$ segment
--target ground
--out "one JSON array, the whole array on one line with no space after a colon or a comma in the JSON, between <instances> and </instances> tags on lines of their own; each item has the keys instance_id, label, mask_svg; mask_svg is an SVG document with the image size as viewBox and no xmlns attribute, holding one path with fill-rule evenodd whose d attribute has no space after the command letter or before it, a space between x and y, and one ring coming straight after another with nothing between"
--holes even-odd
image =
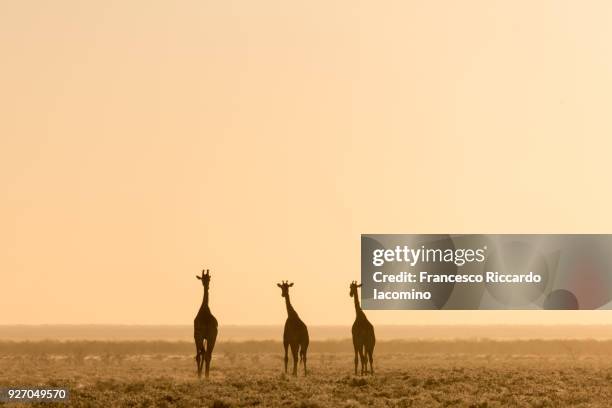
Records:
<instances>
[{"instance_id":1,"label":"ground","mask_svg":"<svg viewBox=\"0 0 612 408\"><path fill-rule=\"evenodd\" d=\"M282 373L281 344L279 353L265 353L221 351L214 356L210 380L197 380L193 352L175 353L139 354L134 350L108 353L88 354L88 347L77 348L74 353L56 354L18 351L14 353L0 350L0 386L23 386L28 385L67 386L71 393L70 407L112 407L116 406L207 407L277 406L284 407L499 407L503 406L522 407L609 407L612 400L612 355L568 352L564 354L529 354L529 349L520 354L496 353L397 352L382 352L375 356L375 376L353 376L353 354L341 352L328 353L314 352L309 354L310 374L305 378L301 369L298 378ZM41 402L40 406L49 407L54 405ZM477 344L469 350L479 349Z\"/></svg>"}]
</instances>

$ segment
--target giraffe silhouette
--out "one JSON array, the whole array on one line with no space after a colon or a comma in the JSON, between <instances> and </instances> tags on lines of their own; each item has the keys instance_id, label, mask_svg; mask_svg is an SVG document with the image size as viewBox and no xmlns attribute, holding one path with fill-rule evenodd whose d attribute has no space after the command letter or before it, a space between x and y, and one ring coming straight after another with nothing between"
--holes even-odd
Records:
<instances>
[{"instance_id":1,"label":"giraffe silhouette","mask_svg":"<svg viewBox=\"0 0 612 408\"><path fill-rule=\"evenodd\" d=\"M307 349L309 344L309 337L306 324L301 320L291 304L289 294L289 288L295 284L287 281L283 281L277 285L282 291L281 296L285 298L286 307L288 316L284 327L283 342L285 354L284 361L285 373L287 373L288 365L288 347L290 347L293 358L293 375L297 377L298 356L298 352L300 357L300 361L303 361L304 367L304 375L307 375L306 360Z\"/></svg>"},{"instance_id":2,"label":"giraffe silhouette","mask_svg":"<svg viewBox=\"0 0 612 408\"><path fill-rule=\"evenodd\" d=\"M361 375L368 373L367 364L369 359L370 369L370 373L373 374L373 352L375 344L375 339L374 328L367 318L360 306L357 288L361 287L361 283L359 286L355 280L350 285L350 296L354 298L354 302L356 314L356 318L352 328L352 334L355 356L354 360L355 368L355 375L357 375L359 357L361 361Z\"/></svg>"},{"instance_id":3,"label":"giraffe silhouette","mask_svg":"<svg viewBox=\"0 0 612 408\"><path fill-rule=\"evenodd\" d=\"M197 354L196 358L198 377L201 378L203 364L205 363L205 377L209 378L209 371L212 354L215 344L218 331L218 323L216 319L212 314L209 307L209 296L210 274L207 268L206 273L202 270L202 276L195 275L197 279L201 280L204 288L204 294L201 306L194 320L194 337Z\"/></svg>"}]
</instances>

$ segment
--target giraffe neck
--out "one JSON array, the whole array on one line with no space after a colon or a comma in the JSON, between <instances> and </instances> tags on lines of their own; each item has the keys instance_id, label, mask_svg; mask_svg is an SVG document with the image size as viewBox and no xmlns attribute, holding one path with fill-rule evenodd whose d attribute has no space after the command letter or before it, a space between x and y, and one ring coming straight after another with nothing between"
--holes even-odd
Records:
<instances>
[{"instance_id":1,"label":"giraffe neck","mask_svg":"<svg viewBox=\"0 0 612 408\"><path fill-rule=\"evenodd\" d=\"M359 316L362 311L362 308L361 310L358 294L357 290L354 295L354 303L357 316L358 314Z\"/></svg>"},{"instance_id":2,"label":"giraffe neck","mask_svg":"<svg viewBox=\"0 0 612 408\"><path fill-rule=\"evenodd\" d=\"M209 308L209 290L207 286L204 287L204 292L202 304L200 309L203 310L208 310Z\"/></svg>"},{"instance_id":3,"label":"giraffe neck","mask_svg":"<svg viewBox=\"0 0 612 408\"><path fill-rule=\"evenodd\" d=\"M288 315L288 317L292 317L291 316L296 314L296 313L292 306L290 302L289 294L288 293L285 297L286 306Z\"/></svg>"}]
</instances>

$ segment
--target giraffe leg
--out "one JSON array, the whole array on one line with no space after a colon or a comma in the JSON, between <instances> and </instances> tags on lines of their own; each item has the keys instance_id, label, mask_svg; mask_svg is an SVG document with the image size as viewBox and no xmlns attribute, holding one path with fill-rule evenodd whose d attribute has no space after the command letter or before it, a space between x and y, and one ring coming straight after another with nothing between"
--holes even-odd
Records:
<instances>
[{"instance_id":1,"label":"giraffe leg","mask_svg":"<svg viewBox=\"0 0 612 408\"><path fill-rule=\"evenodd\" d=\"M364 354L364 347L362 346L360 347L359 348L359 354L361 362L361 373L362 377L366 372L367 374L367 368L365 367L366 361Z\"/></svg>"},{"instance_id":2,"label":"giraffe leg","mask_svg":"<svg viewBox=\"0 0 612 408\"><path fill-rule=\"evenodd\" d=\"M202 343L199 339L195 339L196 351L196 355L195 360L196 358L196 363L198 378L201 378L202 366L202 361L203 355L202 357L203 352L203 348Z\"/></svg>"},{"instance_id":3,"label":"giraffe leg","mask_svg":"<svg viewBox=\"0 0 612 408\"><path fill-rule=\"evenodd\" d=\"M370 374L372 375L374 374L373 365L373 350L371 349L370 348L367 352L367 356L369 360L370 368Z\"/></svg>"},{"instance_id":4,"label":"giraffe leg","mask_svg":"<svg viewBox=\"0 0 612 408\"><path fill-rule=\"evenodd\" d=\"M307 376L307 363L306 365L307 357L307 349L308 345L303 345L301 346L300 355L300 359L303 360L304 370L304 375Z\"/></svg>"},{"instance_id":5,"label":"giraffe leg","mask_svg":"<svg viewBox=\"0 0 612 408\"><path fill-rule=\"evenodd\" d=\"M201 378L201 371L200 367L201 355L200 351L198 349L197 354L195 358L196 360L196 365L198 378Z\"/></svg>"},{"instance_id":6,"label":"giraffe leg","mask_svg":"<svg viewBox=\"0 0 612 408\"><path fill-rule=\"evenodd\" d=\"M200 358L198 362L198 375L200 379L202 375L202 370L204 362L205 346L204 340L201 341L200 354Z\"/></svg>"},{"instance_id":7,"label":"giraffe leg","mask_svg":"<svg viewBox=\"0 0 612 408\"><path fill-rule=\"evenodd\" d=\"M210 365L212 357L212 353L215 345L216 339L216 332L213 337L212 335L207 341L207 346L206 351L204 355L205 365L205 377L208 378L209 376Z\"/></svg>"},{"instance_id":8,"label":"giraffe leg","mask_svg":"<svg viewBox=\"0 0 612 408\"><path fill-rule=\"evenodd\" d=\"M355 372L355 376L357 376L358 372L358 366L359 360L358 347L355 343L354 345L354 362Z\"/></svg>"},{"instance_id":9,"label":"giraffe leg","mask_svg":"<svg viewBox=\"0 0 612 408\"><path fill-rule=\"evenodd\" d=\"M291 351L293 358L293 375L296 376L297 376L298 355L298 347L300 347L296 344L290 344Z\"/></svg>"},{"instance_id":10,"label":"giraffe leg","mask_svg":"<svg viewBox=\"0 0 612 408\"><path fill-rule=\"evenodd\" d=\"M288 368L288 344L286 341L284 344L284 351L285 353L284 358L284 362L285 374L287 374Z\"/></svg>"}]
</instances>

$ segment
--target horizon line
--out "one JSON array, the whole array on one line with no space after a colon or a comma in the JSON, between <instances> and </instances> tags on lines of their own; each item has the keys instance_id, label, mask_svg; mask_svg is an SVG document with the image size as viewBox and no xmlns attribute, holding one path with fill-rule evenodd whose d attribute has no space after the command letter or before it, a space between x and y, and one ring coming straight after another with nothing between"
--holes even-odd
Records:
<instances>
[{"instance_id":1,"label":"horizon line","mask_svg":"<svg viewBox=\"0 0 612 408\"><path fill-rule=\"evenodd\" d=\"M519 323L467 324L462 323L432 324L416 323L414 324L377 324L376 327L497 327L501 326L506 327L517 327L521 326L538 327L553 327L586 326L612 326L612 323ZM173 323L169 324L163 323L5 323L0 323L0 327L31 326L29 327L40 326L120 326L145 327L191 327L191 324L185 324ZM276 327L283 326L283 323L273 324L237 324L232 323L228 324L220 324L219 327ZM308 327L350 327L352 324L309 324Z\"/></svg>"}]
</instances>

